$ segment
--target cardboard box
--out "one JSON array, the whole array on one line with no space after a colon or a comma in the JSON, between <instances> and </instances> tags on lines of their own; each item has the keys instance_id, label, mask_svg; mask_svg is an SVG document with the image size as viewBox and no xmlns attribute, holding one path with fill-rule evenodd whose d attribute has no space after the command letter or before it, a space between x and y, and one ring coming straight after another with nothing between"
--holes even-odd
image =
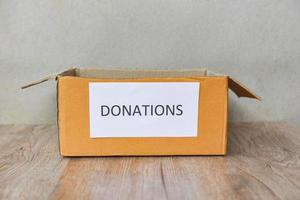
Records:
<instances>
[{"instance_id":1,"label":"cardboard box","mask_svg":"<svg viewBox=\"0 0 300 200\"><path fill-rule=\"evenodd\" d=\"M57 80L57 110L60 153L64 156L105 156L128 155L226 155L227 144L228 87L239 97L246 97L260 100L260 98L240 83L228 76L216 74L205 69L175 70L149 70L127 69L88 69L72 68L63 72L43 79L23 87L25 88L53 79ZM108 102L109 106L97 104L98 101ZM141 107L134 111L128 109L135 109L137 105ZM148 106L139 104L146 101ZM166 104L159 105L158 101L162 101ZM119 105L124 100L127 105ZM129 106L130 101L136 102ZM93 100L98 95L98 100ZM197 114L195 125L195 113ZM177 103L182 100L183 104ZM114 101L119 102L114 105Z\"/></svg>"}]
</instances>

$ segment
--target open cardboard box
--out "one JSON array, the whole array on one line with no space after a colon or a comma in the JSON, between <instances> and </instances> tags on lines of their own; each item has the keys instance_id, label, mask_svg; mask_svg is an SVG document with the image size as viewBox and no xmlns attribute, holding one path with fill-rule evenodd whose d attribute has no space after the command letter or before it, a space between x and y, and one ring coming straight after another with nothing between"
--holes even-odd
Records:
<instances>
[{"instance_id":1,"label":"open cardboard box","mask_svg":"<svg viewBox=\"0 0 300 200\"><path fill-rule=\"evenodd\" d=\"M70 68L70 69L22 87L23 89L52 79L57 80L57 117L58 121L60 153L64 156L104 156L127 155L225 155L227 146L227 125L228 103L228 88L234 92L238 97L245 97L260 100L259 97L237 81L226 75L219 75L205 69L173 70L152 70L130 69L108 69L104 68L92 69ZM199 90L197 128L198 134L194 137L110 137L94 138L90 137L89 92L89 83L129 83L155 83L176 82L182 83L191 82L196 82L200 84L201 90Z\"/></svg>"}]
</instances>

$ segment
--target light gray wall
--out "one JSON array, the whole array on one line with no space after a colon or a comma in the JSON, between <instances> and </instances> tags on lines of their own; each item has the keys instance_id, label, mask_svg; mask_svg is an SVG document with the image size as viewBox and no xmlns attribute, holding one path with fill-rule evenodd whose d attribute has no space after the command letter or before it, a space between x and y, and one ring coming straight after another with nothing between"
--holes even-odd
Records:
<instances>
[{"instance_id":1,"label":"light gray wall","mask_svg":"<svg viewBox=\"0 0 300 200\"><path fill-rule=\"evenodd\" d=\"M300 0L246 0L242 1L232 0L130 0L126 1L122 0L35 0L0 0L0 123L56 123L55 82L50 82L22 91L18 88L23 84L74 65L83 67L104 66L154 68L182 68L207 67L220 73L229 74L239 79L263 97L263 101L259 102L245 99L239 99L231 94L230 99L230 121L285 120L300 124Z\"/></svg>"}]
</instances>

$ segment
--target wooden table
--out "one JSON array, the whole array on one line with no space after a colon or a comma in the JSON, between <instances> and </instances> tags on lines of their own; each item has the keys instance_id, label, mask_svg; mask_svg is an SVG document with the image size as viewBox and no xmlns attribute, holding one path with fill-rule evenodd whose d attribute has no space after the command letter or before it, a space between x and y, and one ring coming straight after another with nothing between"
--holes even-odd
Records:
<instances>
[{"instance_id":1,"label":"wooden table","mask_svg":"<svg viewBox=\"0 0 300 200\"><path fill-rule=\"evenodd\" d=\"M229 149L228 156L195 156L151 157L102 157L80 158L64 158L59 155L58 148L57 130L55 125L0 125L0 199L89 199L197 199L300 199L300 129L282 122L280 123L245 123L231 125L229 129Z\"/></svg>"}]
</instances>

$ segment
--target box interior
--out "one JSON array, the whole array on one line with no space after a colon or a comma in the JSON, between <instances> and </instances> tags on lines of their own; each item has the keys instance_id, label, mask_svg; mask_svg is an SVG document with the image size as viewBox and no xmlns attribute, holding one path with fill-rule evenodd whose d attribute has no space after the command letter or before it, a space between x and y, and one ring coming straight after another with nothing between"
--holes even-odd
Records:
<instances>
[{"instance_id":1,"label":"box interior","mask_svg":"<svg viewBox=\"0 0 300 200\"><path fill-rule=\"evenodd\" d=\"M71 74L60 74L63 76L70 75L78 77L94 78L109 79L122 79L145 78L167 78L180 77L211 76L213 75L215 76L218 75L204 68L190 69L185 70L179 69L166 70L148 69L147 70L143 69L120 69L122 68L116 69L118 68L112 69L105 68L93 69L89 69L73 68L75 69L71 69Z\"/></svg>"}]
</instances>

